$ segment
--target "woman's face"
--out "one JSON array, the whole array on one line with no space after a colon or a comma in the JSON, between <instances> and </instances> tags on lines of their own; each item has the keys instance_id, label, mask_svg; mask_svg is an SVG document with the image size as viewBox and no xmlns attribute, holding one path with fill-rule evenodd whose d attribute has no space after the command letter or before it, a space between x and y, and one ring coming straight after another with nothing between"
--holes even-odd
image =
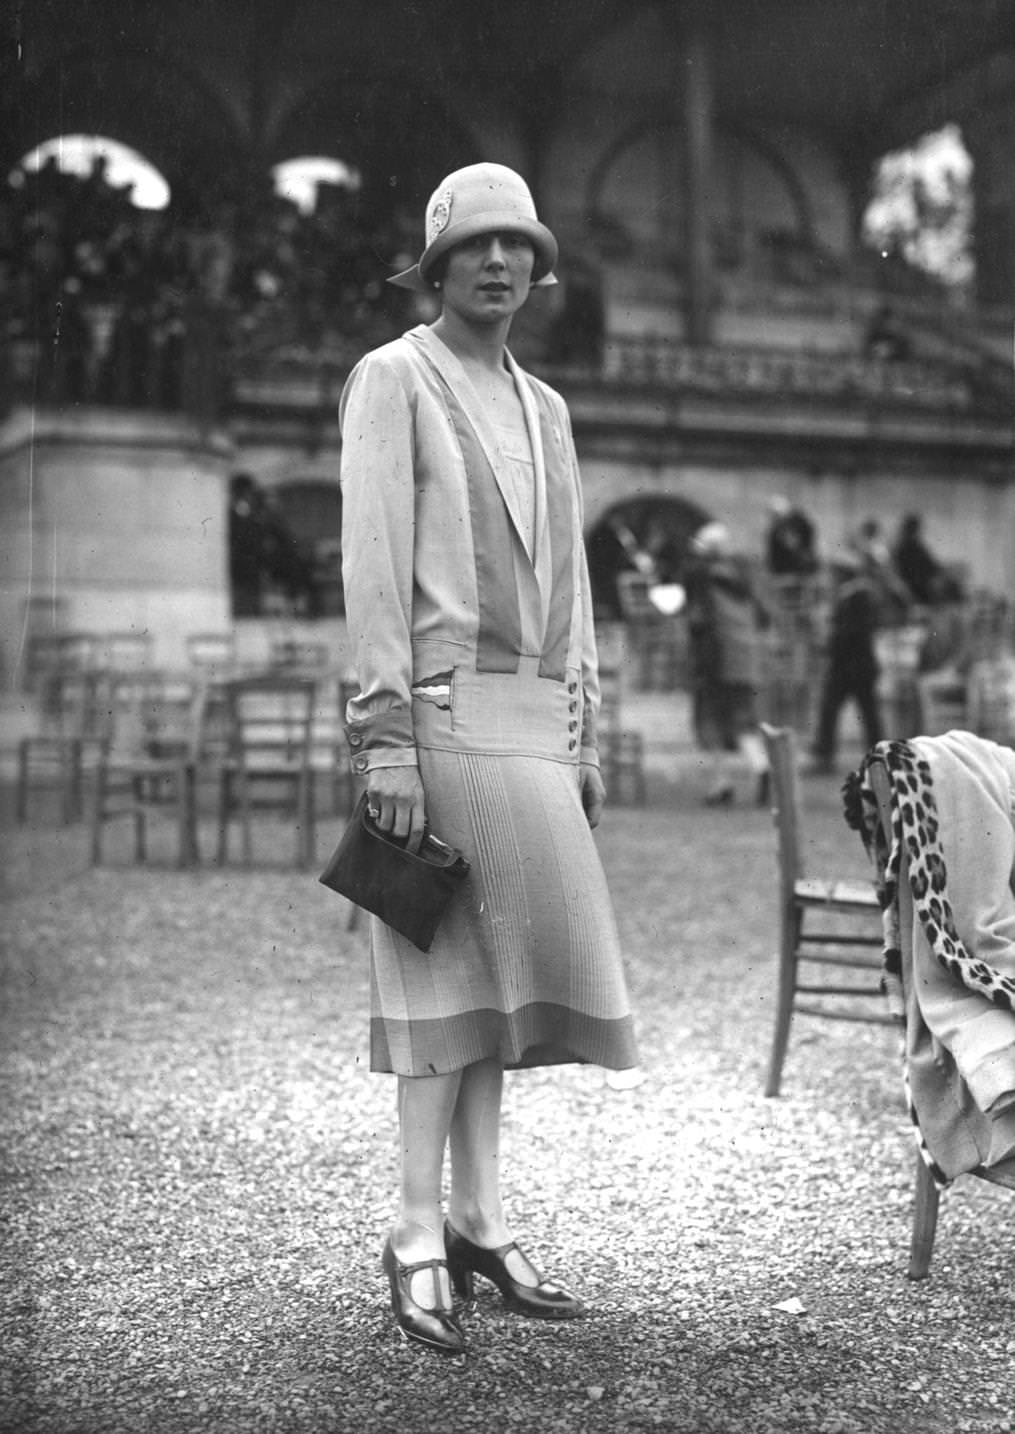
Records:
<instances>
[{"instance_id":1,"label":"woman's face","mask_svg":"<svg viewBox=\"0 0 1015 1434\"><path fill-rule=\"evenodd\" d=\"M444 305L469 323L500 322L512 316L526 300L530 290L536 251L530 241L520 233L512 231L492 231L479 234L456 245L448 252L442 286Z\"/></svg>"}]
</instances>

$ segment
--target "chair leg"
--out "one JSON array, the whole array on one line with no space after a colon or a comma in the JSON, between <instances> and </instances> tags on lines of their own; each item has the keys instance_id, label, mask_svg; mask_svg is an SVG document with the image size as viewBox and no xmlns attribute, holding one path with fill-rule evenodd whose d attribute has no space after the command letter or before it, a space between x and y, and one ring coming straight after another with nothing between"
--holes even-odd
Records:
<instances>
[{"instance_id":1,"label":"chair leg","mask_svg":"<svg viewBox=\"0 0 1015 1434\"><path fill-rule=\"evenodd\" d=\"M194 865L194 833L192 815L193 794L192 789L192 769L183 765L177 771L172 779L175 787L175 798L178 846L177 855L177 866L182 869L188 868Z\"/></svg>"},{"instance_id":2,"label":"chair leg","mask_svg":"<svg viewBox=\"0 0 1015 1434\"><path fill-rule=\"evenodd\" d=\"M69 769L67 773L64 802L64 820L67 826L80 819L83 813L83 745L79 738L72 742L69 752Z\"/></svg>"},{"instance_id":3,"label":"chair leg","mask_svg":"<svg viewBox=\"0 0 1015 1434\"><path fill-rule=\"evenodd\" d=\"M28 810L28 800L30 753L29 739L23 739L19 745L18 762L16 812L17 823L24 826L27 822Z\"/></svg>"},{"instance_id":4,"label":"chair leg","mask_svg":"<svg viewBox=\"0 0 1015 1434\"><path fill-rule=\"evenodd\" d=\"M61 821L64 826L72 825L74 818L74 759L73 750L61 752L59 760L59 781L60 815Z\"/></svg>"},{"instance_id":5,"label":"chair leg","mask_svg":"<svg viewBox=\"0 0 1015 1434\"><path fill-rule=\"evenodd\" d=\"M250 796L246 772L241 769L236 773L239 792L239 805L241 818L242 834L243 861L246 866L250 866L253 860L250 800Z\"/></svg>"},{"instance_id":6,"label":"chair leg","mask_svg":"<svg viewBox=\"0 0 1015 1434\"><path fill-rule=\"evenodd\" d=\"M94 799L91 827L91 864L96 866L102 863L102 830L105 814L107 772L104 762L100 761L96 769Z\"/></svg>"},{"instance_id":7,"label":"chair leg","mask_svg":"<svg viewBox=\"0 0 1015 1434\"><path fill-rule=\"evenodd\" d=\"M934 1247L940 1192L926 1163L918 1150L914 1202L914 1211L909 1270L906 1274L910 1280L919 1280L927 1277Z\"/></svg>"},{"instance_id":8,"label":"chair leg","mask_svg":"<svg viewBox=\"0 0 1015 1434\"><path fill-rule=\"evenodd\" d=\"M200 853L198 827L198 779L196 766L190 765L184 768L181 779L183 784L185 796L185 822L187 861L188 866L200 866Z\"/></svg>"},{"instance_id":9,"label":"chair leg","mask_svg":"<svg viewBox=\"0 0 1015 1434\"><path fill-rule=\"evenodd\" d=\"M218 809L218 838L217 863L221 866L226 864L228 853L228 828L232 796L231 772L227 769L223 769L220 774Z\"/></svg>"},{"instance_id":10,"label":"chair leg","mask_svg":"<svg viewBox=\"0 0 1015 1434\"><path fill-rule=\"evenodd\" d=\"M144 778L133 777L131 781L131 789L134 808L135 854L135 860L139 865L147 862L146 823L145 802L146 798Z\"/></svg>"},{"instance_id":11,"label":"chair leg","mask_svg":"<svg viewBox=\"0 0 1015 1434\"><path fill-rule=\"evenodd\" d=\"M800 928L800 912L794 907L783 913L776 1014L768 1071L764 1092L765 1097L777 1097L780 1091L782 1070L788 1045L797 977L797 950Z\"/></svg>"},{"instance_id":12,"label":"chair leg","mask_svg":"<svg viewBox=\"0 0 1015 1434\"><path fill-rule=\"evenodd\" d=\"M316 844L315 835L315 797L312 773L303 773L299 783L299 812L300 832L298 857L301 869L308 870L314 862Z\"/></svg>"}]
</instances>

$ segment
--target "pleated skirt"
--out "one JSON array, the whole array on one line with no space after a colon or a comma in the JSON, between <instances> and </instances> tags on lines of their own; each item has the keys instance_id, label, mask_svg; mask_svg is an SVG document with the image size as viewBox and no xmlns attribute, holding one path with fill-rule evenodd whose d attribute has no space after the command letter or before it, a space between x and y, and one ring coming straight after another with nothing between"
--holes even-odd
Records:
<instances>
[{"instance_id":1,"label":"pleated skirt","mask_svg":"<svg viewBox=\"0 0 1015 1434\"><path fill-rule=\"evenodd\" d=\"M526 666L520 675L455 673L453 710L441 711L424 702L413 707L428 819L436 834L464 851L472 869L426 954L375 918L371 918L371 1070L414 1076L445 1074L484 1059L494 1059L507 1069L581 1061L624 1070L638 1061L615 918L599 856L582 807L578 766L572 745L575 682L563 684L537 678Z\"/></svg>"}]
</instances>

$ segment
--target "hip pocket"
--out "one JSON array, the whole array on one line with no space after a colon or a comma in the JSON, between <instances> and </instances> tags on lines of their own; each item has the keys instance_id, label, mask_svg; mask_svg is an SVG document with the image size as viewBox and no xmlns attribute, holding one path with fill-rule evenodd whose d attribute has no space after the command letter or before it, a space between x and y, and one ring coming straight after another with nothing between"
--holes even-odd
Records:
<instances>
[{"instance_id":1,"label":"hip pocket","mask_svg":"<svg viewBox=\"0 0 1015 1434\"><path fill-rule=\"evenodd\" d=\"M454 669L444 669L425 676L413 683L410 692L413 704L414 723L434 730L454 728L454 702L455 676Z\"/></svg>"}]
</instances>

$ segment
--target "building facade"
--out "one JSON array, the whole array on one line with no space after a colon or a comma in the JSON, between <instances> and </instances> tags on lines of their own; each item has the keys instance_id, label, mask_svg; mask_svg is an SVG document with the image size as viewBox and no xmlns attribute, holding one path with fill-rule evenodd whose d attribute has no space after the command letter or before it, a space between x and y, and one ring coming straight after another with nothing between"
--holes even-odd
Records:
<instances>
[{"instance_id":1,"label":"building facade","mask_svg":"<svg viewBox=\"0 0 1015 1434\"><path fill-rule=\"evenodd\" d=\"M62 278L45 225L26 226L34 201L23 192L15 205L5 407L0 433L0 503L7 540L0 594L5 682L18 685L32 632L48 628L150 630L159 661L179 662L187 634L233 625L253 654L278 624L318 625L341 651L337 399L345 373L363 349L429 313L397 306L383 280L417 250L424 198L444 173L482 157L524 172L561 245L560 288L532 297L512 347L569 398L583 470L589 543L619 515L643 546L661 529L678 541L705 517L723 518L746 551L760 552L771 499L783 494L810 512L829 559L871 515L890 533L905 512L920 511L934 546L975 585L1008 593L1015 566L1011 348L1015 251L1015 182L1008 159L1015 118L1012 0L897 4L726 0L561 0L555 6L438 0L427 6L253 2L214 14L192 0L105 4L96 16L54 0L17 18L17 47L7 44L1 157L8 173L39 143L66 132L96 133L131 144L165 175L173 196L168 214L136 236L132 260ZM877 157L946 123L958 126L973 160L975 280L960 294L863 245L861 221ZM229 486L239 473L255 479L313 572L305 593L275 577L257 614L238 613L229 569ZM323 194L310 222L271 198L272 166L301 155L332 155L360 177L358 190Z\"/></svg>"}]
</instances>

